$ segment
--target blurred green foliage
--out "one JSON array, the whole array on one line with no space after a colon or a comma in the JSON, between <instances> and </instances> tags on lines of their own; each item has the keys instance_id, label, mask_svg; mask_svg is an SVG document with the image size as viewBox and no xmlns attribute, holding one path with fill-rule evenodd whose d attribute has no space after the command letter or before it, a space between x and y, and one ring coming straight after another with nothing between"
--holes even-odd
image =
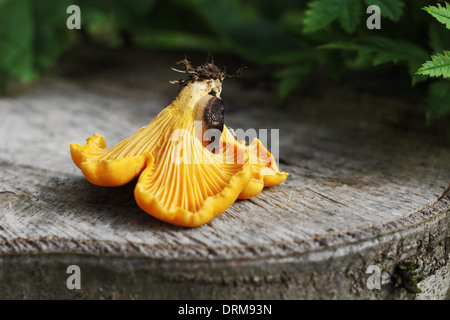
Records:
<instances>
[{"instance_id":1,"label":"blurred green foliage","mask_svg":"<svg viewBox=\"0 0 450 320\"><path fill-rule=\"evenodd\" d=\"M88 41L109 47L131 46L141 48L196 50L233 53L256 64L277 66L279 71L275 76L279 79L278 96L283 97L300 85L317 67L324 67L336 80L350 70L369 70L376 73L380 65L396 68L409 77L411 88L421 82L429 86L426 112L427 122L450 119L450 82L448 78L450 71L450 31L445 28L450 26L450 6L443 1L417 0L311 0L307 1L291 0L142 0L0 0L0 87L12 80L31 81L54 65L60 55L76 42ZM66 13L67 6L77 4L81 9L82 29L76 32L66 29L66 21L70 14ZM378 5L381 10L381 29L370 30L365 26L369 14L365 12L369 5ZM431 80L427 76L437 76L443 79Z\"/></svg>"}]
</instances>

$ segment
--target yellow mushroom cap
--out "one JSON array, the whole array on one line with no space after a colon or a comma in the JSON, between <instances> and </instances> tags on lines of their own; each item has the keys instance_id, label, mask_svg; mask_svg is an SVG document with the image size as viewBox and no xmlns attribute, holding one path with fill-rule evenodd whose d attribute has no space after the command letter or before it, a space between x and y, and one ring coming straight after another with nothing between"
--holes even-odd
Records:
<instances>
[{"instance_id":1,"label":"yellow mushroom cap","mask_svg":"<svg viewBox=\"0 0 450 320\"><path fill-rule=\"evenodd\" d=\"M288 173L280 171L272 154L267 150L259 139L255 138L250 145L246 147L246 151L248 154L248 160L245 165L250 169L251 175L250 181L246 188L242 191L238 197L238 199L248 199L260 193L264 187L268 187L277 185L285 181L288 175Z\"/></svg>"},{"instance_id":2,"label":"yellow mushroom cap","mask_svg":"<svg viewBox=\"0 0 450 320\"><path fill-rule=\"evenodd\" d=\"M106 145L104 137L96 133L95 135L87 139L87 144L83 146L76 143L70 144L71 155L74 162L81 170L88 181L96 185L103 186L118 186L123 185L131 181L139 175L145 167L153 162L153 158L148 151L136 156L120 157L108 154L104 148Z\"/></svg>"},{"instance_id":3,"label":"yellow mushroom cap","mask_svg":"<svg viewBox=\"0 0 450 320\"><path fill-rule=\"evenodd\" d=\"M198 117L198 103L205 100L212 92L216 101L220 96L222 79L209 78L188 82L178 95L176 99L148 124L133 135L109 149L105 149L106 145L105 140L101 135L97 134L87 139L87 144L83 146L76 143L70 145L72 159L81 170L87 180L94 184L102 186L119 186L127 183L139 176L134 193L137 204L145 211L156 218L177 225L192 227L202 225L226 210L238 198L246 198L260 192L264 186L277 184L285 180L287 174L280 173L272 157L258 140L247 147L239 143L231 137L225 125L220 137L220 147L215 153L208 150L199 136L195 121ZM266 150L259 155L255 152L262 146ZM255 156L259 157L253 165L249 159Z\"/></svg>"}]
</instances>

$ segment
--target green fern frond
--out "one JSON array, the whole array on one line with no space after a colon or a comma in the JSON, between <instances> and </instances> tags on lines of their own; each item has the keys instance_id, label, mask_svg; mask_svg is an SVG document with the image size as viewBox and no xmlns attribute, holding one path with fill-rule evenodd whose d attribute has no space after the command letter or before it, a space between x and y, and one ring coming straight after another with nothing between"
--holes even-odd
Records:
<instances>
[{"instance_id":1,"label":"green fern frond","mask_svg":"<svg viewBox=\"0 0 450 320\"><path fill-rule=\"evenodd\" d=\"M360 0L314 0L308 3L308 8L305 13L304 23L304 27L303 31L306 33L310 33L321 30L326 27L337 19L344 30L348 33L353 33L356 29L361 20L361 16L363 12Z\"/></svg>"},{"instance_id":2,"label":"green fern frond","mask_svg":"<svg viewBox=\"0 0 450 320\"><path fill-rule=\"evenodd\" d=\"M446 25L447 28L450 29L450 4L446 2L445 3L445 7L438 3L437 2L437 7L431 6L424 7L423 10L427 11L428 13L434 17L438 21Z\"/></svg>"},{"instance_id":3,"label":"green fern frond","mask_svg":"<svg viewBox=\"0 0 450 320\"><path fill-rule=\"evenodd\" d=\"M304 23L304 27L303 31L306 33L311 33L323 29L339 17L339 2L334 0L314 0L308 3L308 8L305 13Z\"/></svg>"},{"instance_id":4,"label":"green fern frond","mask_svg":"<svg viewBox=\"0 0 450 320\"><path fill-rule=\"evenodd\" d=\"M417 72L417 74L428 75L428 76L437 77L441 76L445 78L450 78L450 51L444 51L444 54L438 54L431 56L431 61L425 62L422 66Z\"/></svg>"},{"instance_id":5,"label":"green fern frond","mask_svg":"<svg viewBox=\"0 0 450 320\"><path fill-rule=\"evenodd\" d=\"M338 19L341 26L346 32L351 34L355 31L360 21L361 16L363 12L361 2L358 0L340 0L340 11Z\"/></svg>"},{"instance_id":6,"label":"green fern frond","mask_svg":"<svg viewBox=\"0 0 450 320\"><path fill-rule=\"evenodd\" d=\"M373 5L377 5L380 9L381 16L385 17L395 22L399 20L403 13L403 8L405 4L402 0L365 0L367 6Z\"/></svg>"}]
</instances>

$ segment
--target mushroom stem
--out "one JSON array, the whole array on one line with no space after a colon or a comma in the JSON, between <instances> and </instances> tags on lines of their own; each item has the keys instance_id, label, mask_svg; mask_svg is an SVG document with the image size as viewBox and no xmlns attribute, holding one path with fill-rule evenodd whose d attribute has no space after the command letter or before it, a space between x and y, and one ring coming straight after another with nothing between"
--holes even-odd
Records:
<instances>
[{"instance_id":1,"label":"mushroom stem","mask_svg":"<svg viewBox=\"0 0 450 320\"><path fill-rule=\"evenodd\" d=\"M217 152L219 144L220 137L223 131L224 123L224 115L225 107L222 100L213 95L208 94L198 100L194 108L194 119L197 125L196 128L196 136L202 143L203 147L212 152ZM199 127L198 124L202 124Z\"/></svg>"}]
</instances>

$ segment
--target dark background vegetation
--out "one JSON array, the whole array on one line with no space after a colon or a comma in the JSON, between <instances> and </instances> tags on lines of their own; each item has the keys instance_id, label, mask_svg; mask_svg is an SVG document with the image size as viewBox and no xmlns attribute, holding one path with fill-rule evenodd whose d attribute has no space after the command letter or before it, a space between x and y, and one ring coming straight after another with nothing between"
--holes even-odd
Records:
<instances>
[{"instance_id":1,"label":"dark background vegetation","mask_svg":"<svg viewBox=\"0 0 450 320\"><path fill-rule=\"evenodd\" d=\"M439 127L447 135L450 131L450 81L442 78L432 78L417 74L417 70L433 55L450 50L450 31L424 10L425 6L446 3L442 1L410 0L312 0L308 1L290 0L155 0L0 0L0 88L4 90L9 83L19 81L27 83L34 80L55 66L62 54L77 46L92 45L113 49L124 48L209 52L216 54L231 54L240 58L243 62L262 67L270 66L277 84L275 97L281 99L298 89L318 70L324 71L337 82L350 73L362 72L382 79L396 77L396 90L423 94L425 102L423 121L430 126ZM67 6L77 4L81 9L82 30L67 30L66 21L70 14L66 13ZM366 27L367 7L374 4L381 8L381 30L370 30Z\"/></svg>"}]
</instances>

